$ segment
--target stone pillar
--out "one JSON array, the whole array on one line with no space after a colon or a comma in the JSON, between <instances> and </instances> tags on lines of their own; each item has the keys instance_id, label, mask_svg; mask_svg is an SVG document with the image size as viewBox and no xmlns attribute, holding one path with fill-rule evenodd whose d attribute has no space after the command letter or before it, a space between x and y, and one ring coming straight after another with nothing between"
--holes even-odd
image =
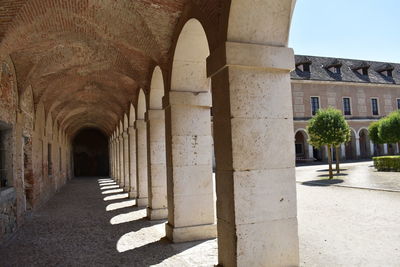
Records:
<instances>
[{"instance_id":1,"label":"stone pillar","mask_svg":"<svg viewBox=\"0 0 400 267\"><path fill-rule=\"evenodd\" d=\"M373 157L375 152L374 150L374 146L375 147L373 142L371 140L370 143L370 156Z\"/></svg>"},{"instance_id":2,"label":"stone pillar","mask_svg":"<svg viewBox=\"0 0 400 267\"><path fill-rule=\"evenodd\" d=\"M386 144L383 144L384 150L384 155L387 155L388 153L388 144L384 143Z\"/></svg>"},{"instance_id":3,"label":"stone pillar","mask_svg":"<svg viewBox=\"0 0 400 267\"><path fill-rule=\"evenodd\" d=\"M109 159L110 173L110 177L112 177L113 173L113 154L112 152L113 148L112 144L112 140L110 137L109 142L108 150L109 152ZM63 156L64 158L64 155Z\"/></svg>"},{"instance_id":4,"label":"stone pillar","mask_svg":"<svg viewBox=\"0 0 400 267\"><path fill-rule=\"evenodd\" d=\"M212 168L212 145L210 109L211 105L211 96L209 92L184 92L170 91L168 103L164 103L166 119L167 182L168 198L168 221L166 228L167 237L174 242L181 242L213 238L216 237Z\"/></svg>"},{"instance_id":5,"label":"stone pillar","mask_svg":"<svg viewBox=\"0 0 400 267\"><path fill-rule=\"evenodd\" d=\"M119 185L120 166L120 161L119 144L119 139L117 135L115 138L115 145L116 161L116 169L115 178L115 182Z\"/></svg>"},{"instance_id":6,"label":"stone pillar","mask_svg":"<svg viewBox=\"0 0 400 267\"><path fill-rule=\"evenodd\" d=\"M312 159L314 158L313 151L313 146L309 144L308 147L308 156L311 160Z\"/></svg>"},{"instance_id":7,"label":"stone pillar","mask_svg":"<svg viewBox=\"0 0 400 267\"><path fill-rule=\"evenodd\" d=\"M114 141L114 158L115 156L114 165L115 163L114 172L114 179L117 184L118 184L118 174L119 170L118 165L119 167L119 162L118 145L118 140L115 136Z\"/></svg>"},{"instance_id":8,"label":"stone pillar","mask_svg":"<svg viewBox=\"0 0 400 267\"><path fill-rule=\"evenodd\" d=\"M114 138L113 145L114 149L113 147L114 161L114 171L113 178L115 182L117 179L117 172L118 174L117 167L118 160L117 149L117 144L115 136Z\"/></svg>"},{"instance_id":9,"label":"stone pillar","mask_svg":"<svg viewBox=\"0 0 400 267\"><path fill-rule=\"evenodd\" d=\"M119 173L119 184L121 188L124 188L124 157L123 140L123 133L121 133L119 137Z\"/></svg>"},{"instance_id":10,"label":"stone pillar","mask_svg":"<svg viewBox=\"0 0 400 267\"><path fill-rule=\"evenodd\" d=\"M396 155L399 154L399 144L397 143L394 144L395 149L395 153Z\"/></svg>"},{"instance_id":11,"label":"stone pillar","mask_svg":"<svg viewBox=\"0 0 400 267\"><path fill-rule=\"evenodd\" d=\"M359 137L356 137L356 157L357 159L360 158L361 155L360 150L360 141Z\"/></svg>"},{"instance_id":12,"label":"stone pillar","mask_svg":"<svg viewBox=\"0 0 400 267\"><path fill-rule=\"evenodd\" d=\"M136 166L137 162L136 151L136 131L134 127L130 126L128 130L129 138L129 153L130 165L129 163L130 169L129 168L130 176L130 183L129 198L134 199L138 198L137 197L137 170Z\"/></svg>"},{"instance_id":13,"label":"stone pillar","mask_svg":"<svg viewBox=\"0 0 400 267\"><path fill-rule=\"evenodd\" d=\"M148 174L148 196L149 198L147 212L147 217L151 220L158 220L168 218L167 199L166 155L165 146L165 114L164 110L149 110L147 113L148 156L148 163L149 167Z\"/></svg>"},{"instance_id":14,"label":"stone pillar","mask_svg":"<svg viewBox=\"0 0 400 267\"><path fill-rule=\"evenodd\" d=\"M130 190L130 177L129 173L130 169L129 163L130 165L129 152L129 137L127 132L125 130L123 133L123 144L124 162L124 187L123 187L125 192L129 192Z\"/></svg>"},{"instance_id":15,"label":"stone pillar","mask_svg":"<svg viewBox=\"0 0 400 267\"><path fill-rule=\"evenodd\" d=\"M230 42L226 42L224 46L212 53L208 61L208 72L212 77L215 149L217 162L216 178L217 184L217 201L219 264L225 266L299 266L299 249L297 219L295 170L293 138L293 117L290 72L294 67L293 50L285 47Z\"/></svg>"},{"instance_id":16,"label":"stone pillar","mask_svg":"<svg viewBox=\"0 0 400 267\"><path fill-rule=\"evenodd\" d=\"M112 145L113 162L113 172L112 177L115 181L116 177L116 154L115 149L116 151L115 144L115 138L113 138Z\"/></svg>"},{"instance_id":17,"label":"stone pillar","mask_svg":"<svg viewBox=\"0 0 400 267\"><path fill-rule=\"evenodd\" d=\"M138 192L137 205L140 207L146 207L148 204L148 177L147 154L147 126L145 120L136 120L137 148L137 179L138 183L137 186Z\"/></svg>"},{"instance_id":18,"label":"stone pillar","mask_svg":"<svg viewBox=\"0 0 400 267\"><path fill-rule=\"evenodd\" d=\"M342 159L346 159L346 147L344 143L342 143L340 147L341 149L341 157Z\"/></svg>"}]
</instances>

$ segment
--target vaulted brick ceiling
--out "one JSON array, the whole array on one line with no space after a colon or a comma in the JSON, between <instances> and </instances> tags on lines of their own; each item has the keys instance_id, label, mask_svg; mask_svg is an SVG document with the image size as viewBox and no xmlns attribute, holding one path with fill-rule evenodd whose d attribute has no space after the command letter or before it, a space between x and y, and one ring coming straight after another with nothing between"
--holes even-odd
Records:
<instances>
[{"instance_id":1,"label":"vaulted brick ceiling","mask_svg":"<svg viewBox=\"0 0 400 267\"><path fill-rule=\"evenodd\" d=\"M1 0L0 5L0 52L11 55L17 74L19 91L21 92L31 85L34 93L35 104L42 100L46 110L60 125L71 133L85 126L96 126L110 133L121 117L128 109L130 101L134 101L139 88L145 88L148 84L152 69L155 64L163 65L168 62L174 29L184 9L191 1L185 0L24 0ZM212 4L218 1L207 1ZM207 8L212 10L210 3Z\"/></svg>"}]
</instances>

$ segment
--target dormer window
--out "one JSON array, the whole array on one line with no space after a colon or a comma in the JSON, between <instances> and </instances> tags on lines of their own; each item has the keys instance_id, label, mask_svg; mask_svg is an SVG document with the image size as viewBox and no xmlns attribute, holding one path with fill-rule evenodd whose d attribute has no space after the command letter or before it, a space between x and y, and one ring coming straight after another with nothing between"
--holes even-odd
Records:
<instances>
[{"instance_id":1,"label":"dormer window","mask_svg":"<svg viewBox=\"0 0 400 267\"><path fill-rule=\"evenodd\" d=\"M365 62L362 62L358 64L353 66L352 69L353 71L357 72L361 75L366 76L368 75L368 71L370 67L370 65L369 64Z\"/></svg>"},{"instance_id":2,"label":"dormer window","mask_svg":"<svg viewBox=\"0 0 400 267\"><path fill-rule=\"evenodd\" d=\"M299 56L301 57L296 57L296 69L297 69L303 72L310 72L310 65L312 64L311 60L304 56Z\"/></svg>"},{"instance_id":3,"label":"dormer window","mask_svg":"<svg viewBox=\"0 0 400 267\"><path fill-rule=\"evenodd\" d=\"M393 73L394 67L390 64L384 64L382 65L377 68L376 67L376 71L382 75L386 76L387 77L393 77Z\"/></svg>"},{"instance_id":4,"label":"dormer window","mask_svg":"<svg viewBox=\"0 0 400 267\"><path fill-rule=\"evenodd\" d=\"M310 64L301 64L303 65L299 65L298 67L301 71L306 72L310 72Z\"/></svg>"},{"instance_id":5,"label":"dormer window","mask_svg":"<svg viewBox=\"0 0 400 267\"><path fill-rule=\"evenodd\" d=\"M362 71L361 70L362 75L368 75L368 68L363 68L361 69Z\"/></svg>"},{"instance_id":6,"label":"dormer window","mask_svg":"<svg viewBox=\"0 0 400 267\"><path fill-rule=\"evenodd\" d=\"M341 71L340 67L332 67L328 69L329 71L333 73L340 74L341 72Z\"/></svg>"},{"instance_id":7,"label":"dormer window","mask_svg":"<svg viewBox=\"0 0 400 267\"><path fill-rule=\"evenodd\" d=\"M336 74L341 74L341 70L342 64L339 60L336 59L330 62L325 65L323 65L324 68L330 72Z\"/></svg>"}]
</instances>

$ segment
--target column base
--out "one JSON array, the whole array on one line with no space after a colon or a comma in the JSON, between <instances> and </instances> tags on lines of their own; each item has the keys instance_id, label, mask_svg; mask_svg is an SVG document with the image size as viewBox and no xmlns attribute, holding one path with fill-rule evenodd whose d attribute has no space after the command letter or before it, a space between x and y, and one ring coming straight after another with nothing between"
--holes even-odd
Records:
<instances>
[{"instance_id":1,"label":"column base","mask_svg":"<svg viewBox=\"0 0 400 267\"><path fill-rule=\"evenodd\" d=\"M147 207L148 203L148 198L137 198L137 206L140 207Z\"/></svg>"},{"instance_id":2,"label":"column base","mask_svg":"<svg viewBox=\"0 0 400 267\"><path fill-rule=\"evenodd\" d=\"M217 229L216 224L197 225L193 226L178 227L174 227L168 223L166 225L166 237L171 241L175 243L203 240L217 238Z\"/></svg>"},{"instance_id":3,"label":"column base","mask_svg":"<svg viewBox=\"0 0 400 267\"><path fill-rule=\"evenodd\" d=\"M123 187L123 191L129 193L129 188L130 187L127 186Z\"/></svg>"},{"instance_id":4,"label":"column base","mask_svg":"<svg viewBox=\"0 0 400 267\"><path fill-rule=\"evenodd\" d=\"M136 199L137 197L137 192L133 191L129 191L131 192L128 192L128 198L131 199Z\"/></svg>"},{"instance_id":5,"label":"column base","mask_svg":"<svg viewBox=\"0 0 400 267\"><path fill-rule=\"evenodd\" d=\"M147 216L149 219L150 220L162 220L167 219L168 215L168 209L166 208L157 209L147 208Z\"/></svg>"}]
</instances>

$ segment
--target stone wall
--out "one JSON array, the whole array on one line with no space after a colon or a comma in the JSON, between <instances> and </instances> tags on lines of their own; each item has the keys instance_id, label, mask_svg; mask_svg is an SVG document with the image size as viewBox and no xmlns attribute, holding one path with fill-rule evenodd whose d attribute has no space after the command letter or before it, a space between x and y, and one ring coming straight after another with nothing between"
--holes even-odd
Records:
<instances>
[{"instance_id":1,"label":"stone wall","mask_svg":"<svg viewBox=\"0 0 400 267\"><path fill-rule=\"evenodd\" d=\"M0 189L0 243L5 239L11 235L17 228L17 209L16 192L14 188L8 187L9 188Z\"/></svg>"},{"instance_id":2,"label":"stone wall","mask_svg":"<svg viewBox=\"0 0 400 267\"><path fill-rule=\"evenodd\" d=\"M1 199L0 204L0 241L23 223L25 211L35 209L45 202L71 178L70 165L70 145L64 131L60 130L57 123L53 122L50 112L45 112L42 100L35 105L31 86L22 91L18 90L15 68L11 59L8 55L0 55L0 134L1 138L0 146L5 152L4 156L6 160L4 165L3 176L7 177L7 187L0 188ZM52 175L48 175L48 164L47 149L50 142L52 146L51 160L53 167Z\"/></svg>"}]
</instances>

